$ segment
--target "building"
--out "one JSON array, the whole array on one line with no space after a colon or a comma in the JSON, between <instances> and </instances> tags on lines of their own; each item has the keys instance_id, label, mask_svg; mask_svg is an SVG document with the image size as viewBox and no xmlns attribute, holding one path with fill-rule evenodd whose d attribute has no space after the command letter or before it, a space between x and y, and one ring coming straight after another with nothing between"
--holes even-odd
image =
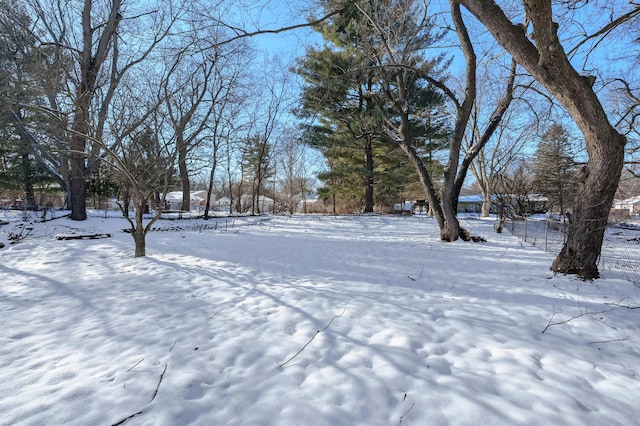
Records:
<instances>
[{"instance_id":1,"label":"building","mask_svg":"<svg viewBox=\"0 0 640 426\"><path fill-rule=\"evenodd\" d=\"M613 210L617 211L624 212L630 216L632 216L640 214L640 196L636 196L622 200L614 200L613 206Z\"/></svg>"}]
</instances>

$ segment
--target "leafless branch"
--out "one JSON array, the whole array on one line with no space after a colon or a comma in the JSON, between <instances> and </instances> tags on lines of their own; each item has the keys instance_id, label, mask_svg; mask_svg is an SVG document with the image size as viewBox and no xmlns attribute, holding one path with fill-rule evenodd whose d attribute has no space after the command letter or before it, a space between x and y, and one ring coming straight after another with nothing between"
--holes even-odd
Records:
<instances>
[{"instance_id":1,"label":"leafless branch","mask_svg":"<svg viewBox=\"0 0 640 426\"><path fill-rule=\"evenodd\" d=\"M405 416L414 408L415 404L414 402L409 409L402 415L400 417L400 425L403 421ZM405 396L406 398L406 395Z\"/></svg>"},{"instance_id":2,"label":"leafless branch","mask_svg":"<svg viewBox=\"0 0 640 426\"><path fill-rule=\"evenodd\" d=\"M261 29L254 31L247 31L241 28L235 27L222 23L222 25L232 30L236 35L225 40L214 43L211 47L216 48L231 43L240 39L252 37L263 34L277 34L303 28L318 26L332 17L345 11L346 7L332 11L321 17L304 23L273 29Z\"/></svg>"},{"instance_id":3,"label":"leafless branch","mask_svg":"<svg viewBox=\"0 0 640 426\"><path fill-rule=\"evenodd\" d=\"M571 55L575 53L577 49L588 41L595 38L605 35L624 23L640 15L640 5L636 4L634 9L622 15L616 19L610 22L599 30L592 34L587 36L576 45L567 55Z\"/></svg>"},{"instance_id":4,"label":"leafless branch","mask_svg":"<svg viewBox=\"0 0 640 426\"><path fill-rule=\"evenodd\" d=\"M545 333L551 326L559 325L567 323L584 316L596 315L613 311L615 307L606 310L598 311L588 311L582 312L582 308L579 306L581 313L565 320L556 322L552 322L552 321L556 314L555 309L546 327L542 331L541 333Z\"/></svg>"},{"instance_id":5,"label":"leafless branch","mask_svg":"<svg viewBox=\"0 0 640 426\"><path fill-rule=\"evenodd\" d=\"M148 402L150 403L154 400L158 392L160 385L162 382L165 373L167 369L168 364L165 364L164 368L160 376L158 384L152 397L150 401ZM123 424L127 421L133 418L138 415L142 414L144 410L141 410L128 416L120 420L112 425L113 426L118 426Z\"/></svg>"},{"instance_id":6,"label":"leafless branch","mask_svg":"<svg viewBox=\"0 0 640 426\"><path fill-rule=\"evenodd\" d=\"M297 357L315 338L318 334L324 331L329 328L335 319L342 316L345 312L346 310L346 306L339 315L334 316L323 329L319 330L316 331L316 332L306 344L294 355L285 361L280 364L279 363L279 367L283 367L287 364L289 363Z\"/></svg>"}]
</instances>

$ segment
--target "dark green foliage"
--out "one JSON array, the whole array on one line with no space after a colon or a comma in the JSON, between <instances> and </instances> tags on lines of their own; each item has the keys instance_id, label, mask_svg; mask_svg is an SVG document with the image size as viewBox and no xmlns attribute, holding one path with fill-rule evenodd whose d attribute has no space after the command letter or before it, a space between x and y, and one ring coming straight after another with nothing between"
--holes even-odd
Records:
<instances>
[{"instance_id":1,"label":"dark green foliage","mask_svg":"<svg viewBox=\"0 0 640 426\"><path fill-rule=\"evenodd\" d=\"M399 150L393 132L389 132L389 122L396 120L398 106L386 99L384 92L389 88L380 82L394 72L391 68L384 70L375 52L380 49L381 40L372 29L366 15L353 5L344 13L336 16L318 29L325 39L325 45L320 49L309 48L295 70L304 80L302 104L297 112L298 116L313 120L314 124L305 131L305 143L321 150L330 169L318 176L326 185L319 191L322 198L338 197L353 206L355 211L359 205L365 212L373 210L375 192L376 204L389 206L402 199L405 194L404 189L419 181L414 168L407 163L406 155ZM414 74L410 79L408 108L412 111L409 131L413 146L429 163L433 153L446 147L449 135L448 126L435 112L443 105L443 97ZM384 14L390 5L386 1L364 5L372 15ZM404 20L395 33L406 31L408 39L410 20ZM411 65L428 68L433 65L430 61L418 64L417 56ZM431 43L429 32L425 31L418 43ZM335 1L328 1L325 8L335 7Z\"/></svg>"},{"instance_id":2,"label":"dark green foliage","mask_svg":"<svg viewBox=\"0 0 640 426\"><path fill-rule=\"evenodd\" d=\"M56 52L57 48L39 44L30 19L21 3L10 0L0 0L0 50L0 179L3 189L18 188L29 194L34 185L50 184L54 177L64 190L64 180L59 170L63 167L59 158L55 158L59 153L60 146L55 146L55 135L60 134L61 123L51 110L50 106L61 89L61 82L64 76L59 65L63 60Z\"/></svg>"},{"instance_id":3,"label":"dark green foliage","mask_svg":"<svg viewBox=\"0 0 640 426\"><path fill-rule=\"evenodd\" d=\"M543 134L536 151L533 166L533 186L535 191L547 197L550 210L563 214L573 206L573 200L576 194L578 186L577 179L577 167L567 131L560 125L554 124Z\"/></svg>"}]
</instances>

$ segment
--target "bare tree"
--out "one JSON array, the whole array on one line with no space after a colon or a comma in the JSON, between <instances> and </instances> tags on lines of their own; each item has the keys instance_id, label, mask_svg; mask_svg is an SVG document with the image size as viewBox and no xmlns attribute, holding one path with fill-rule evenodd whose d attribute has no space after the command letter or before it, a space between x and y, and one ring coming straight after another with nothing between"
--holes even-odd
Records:
<instances>
[{"instance_id":1,"label":"bare tree","mask_svg":"<svg viewBox=\"0 0 640 426\"><path fill-rule=\"evenodd\" d=\"M310 174L308 170L309 163L309 159L307 154L308 148L301 143L297 134L292 131L288 131L284 137L277 154L277 159L280 172L278 176L281 198L281 203L286 209L289 214L295 213L298 202L302 203L303 213L306 213L307 198L311 190L311 181Z\"/></svg>"},{"instance_id":2,"label":"bare tree","mask_svg":"<svg viewBox=\"0 0 640 426\"><path fill-rule=\"evenodd\" d=\"M209 98L210 88L214 83L217 58L206 55L194 55L188 49L176 56L175 60L170 69L171 78L167 79L165 89L165 99L170 125L175 136L176 150L178 154L177 162L182 191L182 201L180 211L191 211L191 185L189 173L188 160L191 153L198 145L202 143L209 126L209 121L214 112L215 106L213 100Z\"/></svg>"},{"instance_id":3,"label":"bare tree","mask_svg":"<svg viewBox=\"0 0 640 426\"><path fill-rule=\"evenodd\" d=\"M213 107L213 111L209 121L208 130L205 142L205 155L211 161L207 189L207 197L204 215L205 220L209 218L209 214L218 164L229 153L227 160L230 168L231 164L232 137L243 127L238 125L237 121L246 104L250 89L245 81L246 77L244 71L247 60L244 48L240 47L224 54L219 56L215 64L215 80L209 91Z\"/></svg>"},{"instance_id":4,"label":"bare tree","mask_svg":"<svg viewBox=\"0 0 640 426\"><path fill-rule=\"evenodd\" d=\"M167 74L158 73L156 67L151 63L146 67L141 67L122 79L120 89L116 92L111 105L109 116L109 131L104 134L101 140L93 139L92 143L99 145L101 149L97 161L107 167L120 189L121 199L118 204L130 226L129 231L135 243L135 257L146 256L146 237L153 225L160 217L164 207L164 202L173 173L176 157L175 139L172 133L167 131L168 112L161 107L166 106L163 89L168 78ZM129 205L133 205L134 215L132 219L129 214ZM153 210L152 217L145 216Z\"/></svg>"},{"instance_id":5,"label":"bare tree","mask_svg":"<svg viewBox=\"0 0 640 426\"><path fill-rule=\"evenodd\" d=\"M286 73L279 61L273 60L265 66L264 91L263 97L256 103L250 123L247 128L247 135L244 139L245 144L242 150L243 156L243 171L251 182L251 214L260 214L261 195L266 182L273 174L273 157L274 151L283 133L283 123L285 112L289 109L287 104L290 95Z\"/></svg>"},{"instance_id":6,"label":"bare tree","mask_svg":"<svg viewBox=\"0 0 640 426\"><path fill-rule=\"evenodd\" d=\"M489 217L494 196L501 193L497 189L497 185L506 172L519 157L524 147L529 143L532 130L531 125L522 122L522 111L511 108L507 112L491 140L477 155L474 162L470 166L483 198L481 213L481 217ZM476 126L475 111L473 117L473 130L468 134L471 139L464 149L468 150L477 143L476 139L481 137L481 132Z\"/></svg>"},{"instance_id":7,"label":"bare tree","mask_svg":"<svg viewBox=\"0 0 640 426\"><path fill-rule=\"evenodd\" d=\"M498 214L498 223L496 227L496 232L501 233L505 220L509 217L522 217L534 210L531 199L533 186L532 171L530 166L526 159L519 156L509 158L509 160L500 171L495 171L492 180L492 184L495 191L493 202Z\"/></svg>"},{"instance_id":8,"label":"bare tree","mask_svg":"<svg viewBox=\"0 0 640 426\"><path fill-rule=\"evenodd\" d=\"M566 243L550 268L555 272L575 274L584 279L599 278L597 263L601 249L607 220L622 169L626 139L614 128L594 90L595 76L582 76L571 64L558 35L559 25L555 22L551 0L523 0L525 25L516 25L495 2L484 0L450 0L454 3L461 4L475 16L501 45L555 98L564 106L583 133L589 158L579 175L580 186ZM529 32L526 24L530 24L533 29Z\"/></svg>"},{"instance_id":9,"label":"bare tree","mask_svg":"<svg viewBox=\"0 0 640 426\"><path fill-rule=\"evenodd\" d=\"M63 105L56 99L52 104L56 113L62 115L61 108L70 107L70 126L68 150L70 171L69 176L69 196L72 220L86 220L86 208L85 204L87 171L93 166L100 144L96 144L91 154L87 149L91 140L101 140L110 102L123 75L136 64L144 60L168 33L169 29L175 21L175 16L165 20L165 16L158 7L150 11L132 10L127 3L120 0L101 2L85 0L81 2L38 0L29 0L27 3L34 16L38 18L37 25L42 28L41 44L55 47L55 51L73 59L76 67L75 74L68 74L69 94L68 104ZM125 43L126 53L121 48L121 39L128 30L136 31L137 22L144 20L149 26L151 36L143 41L138 37L135 42Z\"/></svg>"}]
</instances>

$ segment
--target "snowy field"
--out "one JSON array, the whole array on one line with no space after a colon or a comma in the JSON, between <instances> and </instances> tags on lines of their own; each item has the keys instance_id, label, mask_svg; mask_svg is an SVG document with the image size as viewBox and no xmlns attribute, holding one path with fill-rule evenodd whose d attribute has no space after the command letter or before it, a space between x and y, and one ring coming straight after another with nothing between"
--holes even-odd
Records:
<instances>
[{"instance_id":1,"label":"snowy field","mask_svg":"<svg viewBox=\"0 0 640 426\"><path fill-rule=\"evenodd\" d=\"M493 234L492 221L464 221L473 234L487 238L487 243L441 243L433 220L415 217L365 216L262 217L180 221L160 221L155 225L166 232L151 232L147 239L147 257L134 259L132 237L120 231L128 225L122 218L103 218L96 212L84 223L62 218L20 229L16 217L6 217L0 231L0 310L0 425L198 425L633 425L640 419L640 288L604 272L601 281L585 282L548 272L554 257L507 234ZM57 239L88 234L111 234L102 239ZM17 235L24 237L18 244L8 244Z\"/></svg>"}]
</instances>

